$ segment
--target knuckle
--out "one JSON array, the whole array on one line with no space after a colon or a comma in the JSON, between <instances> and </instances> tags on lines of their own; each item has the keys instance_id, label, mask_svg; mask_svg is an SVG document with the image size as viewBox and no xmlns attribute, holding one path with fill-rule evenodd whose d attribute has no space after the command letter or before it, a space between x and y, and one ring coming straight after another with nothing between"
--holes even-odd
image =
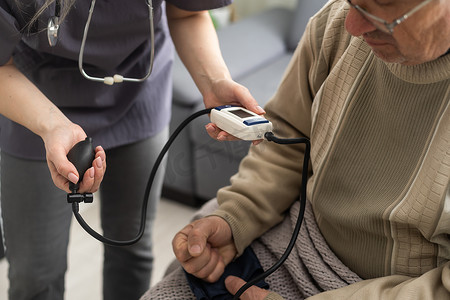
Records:
<instances>
[{"instance_id":1,"label":"knuckle","mask_svg":"<svg viewBox=\"0 0 450 300\"><path fill-rule=\"evenodd\" d=\"M181 262L185 262L187 259L186 251L178 248L176 247L174 247L173 250L174 254L178 261L179 260Z\"/></svg>"},{"instance_id":2,"label":"knuckle","mask_svg":"<svg viewBox=\"0 0 450 300\"><path fill-rule=\"evenodd\" d=\"M198 278L203 279L207 281L211 282L213 281L209 281L209 279L211 276L210 272L209 272L206 270L203 269L199 271L194 274L192 275L194 275Z\"/></svg>"},{"instance_id":3,"label":"knuckle","mask_svg":"<svg viewBox=\"0 0 450 300\"><path fill-rule=\"evenodd\" d=\"M182 263L182 265L186 272L195 276L198 277L197 274L201 273L200 272L200 268L196 265L191 263ZM200 276L199 278L201 278Z\"/></svg>"}]
</instances>

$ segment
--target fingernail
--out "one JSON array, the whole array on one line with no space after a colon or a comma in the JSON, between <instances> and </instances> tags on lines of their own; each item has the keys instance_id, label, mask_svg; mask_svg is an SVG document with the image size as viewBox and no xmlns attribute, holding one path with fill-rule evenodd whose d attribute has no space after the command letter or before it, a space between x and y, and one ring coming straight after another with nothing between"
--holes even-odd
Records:
<instances>
[{"instance_id":1,"label":"fingernail","mask_svg":"<svg viewBox=\"0 0 450 300\"><path fill-rule=\"evenodd\" d=\"M201 253L201 247L198 245L193 245L190 249L191 254L197 254Z\"/></svg>"},{"instance_id":2,"label":"fingernail","mask_svg":"<svg viewBox=\"0 0 450 300\"><path fill-rule=\"evenodd\" d=\"M264 114L265 112L265 110L260 106L256 106L256 111L257 109L258 113Z\"/></svg>"},{"instance_id":3,"label":"fingernail","mask_svg":"<svg viewBox=\"0 0 450 300\"><path fill-rule=\"evenodd\" d=\"M98 168L102 168L102 160L100 156L96 158L96 165Z\"/></svg>"},{"instance_id":4,"label":"fingernail","mask_svg":"<svg viewBox=\"0 0 450 300\"><path fill-rule=\"evenodd\" d=\"M94 176L95 172L93 167L92 166L89 170L89 175L92 179Z\"/></svg>"},{"instance_id":5,"label":"fingernail","mask_svg":"<svg viewBox=\"0 0 450 300\"><path fill-rule=\"evenodd\" d=\"M70 180L71 182L76 184L76 182L77 184L79 179L74 173L70 172L68 175L69 182Z\"/></svg>"},{"instance_id":6,"label":"fingernail","mask_svg":"<svg viewBox=\"0 0 450 300\"><path fill-rule=\"evenodd\" d=\"M219 135L217 138L217 140L222 141L226 141L227 139L225 135Z\"/></svg>"},{"instance_id":7,"label":"fingernail","mask_svg":"<svg viewBox=\"0 0 450 300\"><path fill-rule=\"evenodd\" d=\"M211 124L207 124L205 127L207 131L211 131L215 129L214 128Z\"/></svg>"}]
</instances>

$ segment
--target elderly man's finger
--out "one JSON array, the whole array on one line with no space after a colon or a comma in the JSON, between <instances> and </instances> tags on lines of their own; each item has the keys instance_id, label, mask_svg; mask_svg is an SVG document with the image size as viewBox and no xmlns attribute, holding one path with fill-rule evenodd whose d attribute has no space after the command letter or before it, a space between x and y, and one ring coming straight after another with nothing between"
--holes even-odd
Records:
<instances>
[{"instance_id":1,"label":"elderly man's finger","mask_svg":"<svg viewBox=\"0 0 450 300\"><path fill-rule=\"evenodd\" d=\"M256 286L252 286L246 290L240 297L241 300L263 300L270 292L270 291L263 289L260 288ZM225 285L227 289L231 294L235 295L239 290L246 282L240 278L235 276L228 276L225 280Z\"/></svg>"}]
</instances>

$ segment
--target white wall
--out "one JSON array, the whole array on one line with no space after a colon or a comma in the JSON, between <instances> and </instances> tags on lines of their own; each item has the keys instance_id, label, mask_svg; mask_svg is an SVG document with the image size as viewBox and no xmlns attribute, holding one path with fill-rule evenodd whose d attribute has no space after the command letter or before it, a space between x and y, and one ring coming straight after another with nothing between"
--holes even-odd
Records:
<instances>
[{"instance_id":1,"label":"white wall","mask_svg":"<svg viewBox=\"0 0 450 300\"><path fill-rule=\"evenodd\" d=\"M261 11L270 7L280 6L285 7L292 8L296 6L297 0L234 0L234 5L236 10L237 18L241 18Z\"/></svg>"}]
</instances>

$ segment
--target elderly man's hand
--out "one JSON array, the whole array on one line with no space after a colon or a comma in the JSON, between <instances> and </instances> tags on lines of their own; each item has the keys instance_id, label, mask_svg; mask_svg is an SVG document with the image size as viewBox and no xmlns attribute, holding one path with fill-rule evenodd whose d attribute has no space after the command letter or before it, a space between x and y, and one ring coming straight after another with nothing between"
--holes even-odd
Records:
<instances>
[{"instance_id":1,"label":"elderly man's hand","mask_svg":"<svg viewBox=\"0 0 450 300\"><path fill-rule=\"evenodd\" d=\"M192 222L175 235L172 244L174 254L181 264L185 271L195 276L208 282L214 282L218 280L223 273L226 265L231 262L237 253L232 236L231 229L226 221L219 217L215 216L211 216Z\"/></svg>"}]
</instances>

